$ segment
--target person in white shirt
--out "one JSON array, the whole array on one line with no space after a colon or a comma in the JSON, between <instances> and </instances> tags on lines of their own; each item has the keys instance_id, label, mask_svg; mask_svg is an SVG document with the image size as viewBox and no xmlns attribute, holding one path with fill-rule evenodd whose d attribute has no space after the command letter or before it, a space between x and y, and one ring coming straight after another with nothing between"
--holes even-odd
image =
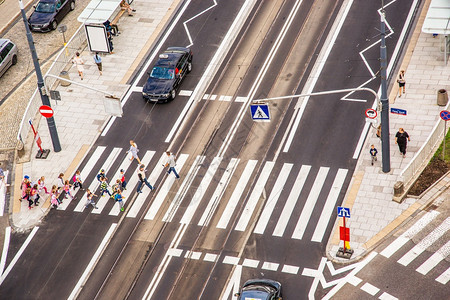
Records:
<instances>
[{"instance_id":1,"label":"person in white shirt","mask_svg":"<svg viewBox=\"0 0 450 300\"><path fill-rule=\"evenodd\" d=\"M167 159L167 161L165 165L164 166L169 168L167 172L169 174L173 171L177 179L180 178L180 177L176 170L175 169L176 164L175 160L175 156L169 151L166 151Z\"/></svg>"}]
</instances>

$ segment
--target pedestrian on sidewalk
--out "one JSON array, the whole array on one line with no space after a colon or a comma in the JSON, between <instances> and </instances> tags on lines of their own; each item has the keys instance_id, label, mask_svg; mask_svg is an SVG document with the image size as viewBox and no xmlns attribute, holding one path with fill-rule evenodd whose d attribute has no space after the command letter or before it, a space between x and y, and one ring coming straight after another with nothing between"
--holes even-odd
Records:
<instances>
[{"instance_id":1,"label":"pedestrian on sidewalk","mask_svg":"<svg viewBox=\"0 0 450 300\"><path fill-rule=\"evenodd\" d=\"M148 181L145 174L145 165L143 164L141 164L139 168L138 173L139 183L138 181L137 191L138 193L142 193L142 187L144 183L152 190L154 189Z\"/></svg>"},{"instance_id":2,"label":"pedestrian on sidewalk","mask_svg":"<svg viewBox=\"0 0 450 300\"><path fill-rule=\"evenodd\" d=\"M395 143L398 144L399 149L401 154L402 154L404 158L406 154L407 142L410 141L410 138L408 134L403 128L399 128L399 130L396 134L395 139Z\"/></svg>"},{"instance_id":3,"label":"pedestrian on sidewalk","mask_svg":"<svg viewBox=\"0 0 450 300\"><path fill-rule=\"evenodd\" d=\"M46 177L42 176L38 179L37 183L38 185L38 191L40 194L42 190L44 190L46 194L50 194L47 189L45 185L45 178Z\"/></svg>"},{"instance_id":4,"label":"pedestrian on sidewalk","mask_svg":"<svg viewBox=\"0 0 450 300\"><path fill-rule=\"evenodd\" d=\"M102 61L101 57L100 57L98 52L96 52L94 56L93 55L94 61L96 64L98 68L100 75L102 75Z\"/></svg>"},{"instance_id":5,"label":"pedestrian on sidewalk","mask_svg":"<svg viewBox=\"0 0 450 300\"><path fill-rule=\"evenodd\" d=\"M175 156L169 151L166 151L167 159L167 161L164 167L169 167L168 171L166 172L169 174L173 171L175 176L177 179L180 178L180 177L176 170L175 169L176 164L175 160Z\"/></svg>"},{"instance_id":6,"label":"pedestrian on sidewalk","mask_svg":"<svg viewBox=\"0 0 450 300\"><path fill-rule=\"evenodd\" d=\"M132 8L131 7L126 1L127 0L122 0L120 3L121 10L125 10L127 11L129 16L133 16L132 12L135 12L136 10Z\"/></svg>"},{"instance_id":7,"label":"pedestrian on sidewalk","mask_svg":"<svg viewBox=\"0 0 450 300\"><path fill-rule=\"evenodd\" d=\"M31 187L27 187L25 191L25 195L23 199L27 200L29 204L28 203L28 208L30 209L32 208L33 200L31 198Z\"/></svg>"},{"instance_id":8,"label":"pedestrian on sidewalk","mask_svg":"<svg viewBox=\"0 0 450 300\"><path fill-rule=\"evenodd\" d=\"M119 188L116 193L114 197L115 201L118 202L118 203L120 207L120 211L124 211L124 207L123 200L125 197L122 196L120 188Z\"/></svg>"},{"instance_id":9,"label":"pedestrian on sidewalk","mask_svg":"<svg viewBox=\"0 0 450 300\"><path fill-rule=\"evenodd\" d=\"M31 190L30 197L31 195L31 200L33 200L35 206L38 206L39 202L40 196L38 192L38 184L34 184Z\"/></svg>"},{"instance_id":10,"label":"pedestrian on sidewalk","mask_svg":"<svg viewBox=\"0 0 450 300\"><path fill-rule=\"evenodd\" d=\"M140 165L141 163L141 162L139 158L137 152L138 154L139 150L136 143L132 140L130 140L130 149L126 152L131 154L130 162L131 161L134 159L136 159Z\"/></svg>"},{"instance_id":11,"label":"pedestrian on sidewalk","mask_svg":"<svg viewBox=\"0 0 450 300\"><path fill-rule=\"evenodd\" d=\"M69 182L69 180L65 180L64 186L65 198L66 199L68 199L67 195L68 196L70 196L71 200L75 199L75 198L71 193L70 191L72 186Z\"/></svg>"},{"instance_id":12,"label":"pedestrian on sidewalk","mask_svg":"<svg viewBox=\"0 0 450 300\"><path fill-rule=\"evenodd\" d=\"M85 205L86 210L91 204L95 209L99 209L98 208L96 205L95 201L93 199L94 196L98 196L94 194L88 189L86 191L87 197L87 201Z\"/></svg>"},{"instance_id":13,"label":"pedestrian on sidewalk","mask_svg":"<svg viewBox=\"0 0 450 300\"><path fill-rule=\"evenodd\" d=\"M80 57L80 53L78 52L76 52L76 57L72 60L72 64L75 64L76 67L79 75L81 79L82 81L83 79L84 66L83 68L84 63L83 59Z\"/></svg>"},{"instance_id":14,"label":"pedestrian on sidewalk","mask_svg":"<svg viewBox=\"0 0 450 300\"><path fill-rule=\"evenodd\" d=\"M120 171L121 190L126 190L126 188L127 182L124 174L125 172L122 168Z\"/></svg>"},{"instance_id":15,"label":"pedestrian on sidewalk","mask_svg":"<svg viewBox=\"0 0 450 300\"><path fill-rule=\"evenodd\" d=\"M101 169L99 173L98 173L96 177L97 179L100 183L102 182L102 178L106 178L105 171L104 169Z\"/></svg>"},{"instance_id":16,"label":"pedestrian on sidewalk","mask_svg":"<svg viewBox=\"0 0 450 300\"><path fill-rule=\"evenodd\" d=\"M104 193L107 193L111 198L112 196L109 190L108 189L109 186L106 180L106 177L102 177L102 179L100 187L100 196L103 197Z\"/></svg>"},{"instance_id":17,"label":"pedestrian on sidewalk","mask_svg":"<svg viewBox=\"0 0 450 300\"><path fill-rule=\"evenodd\" d=\"M403 70L401 70L398 75L397 81L399 85L399 97L403 96L402 95L402 89L404 94L406 93L405 88L405 82L406 84L405 77L405 71Z\"/></svg>"},{"instance_id":18,"label":"pedestrian on sidewalk","mask_svg":"<svg viewBox=\"0 0 450 300\"><path fill-rule=\"evenodd\" d=\"M377 161L377 156L376 156L378 152L374 145L372 143L371 148L369 151L371 156L371 165L374 165L374 161Z\"/></svg>"},{"instance_id":19,"label":"pedestrian on sidewalk","mask_svg":"<svg viewBox=\"0 0 450 300\"><path fill-rule=\"evenodd\" d=\"M51 203L53 207L53 208L57 208L60 204L59 197L58 189L56 185L54 185L52 186L51 197Z\"/></svg>"},{"instance_id":20,"label":"pedestrian on sidewalk","mask_svg":"<svg viewBox=\"0 0 450 300\"><path fill-rule=\"evenodd\" d=\"M22 194L20 200L21 201L23 200L21 199L26 199L26 192L29 187L31 190L31 184L29 180L29 176L27 175L25 175L20 187L22 192Z\"/></svg>"},{"instance_id":21,"label":"pedestrian on sidewalk","mask_svg":"<svg viewBox=\"0 0 450 300\"><path fill-rule=\"evenodd\" d=\"M77 188L81 188L79 189L83 190L83 183L81 177L81 172L78 170L77 170L73 178L73 183L74 181L73 185L74 189Z\"/></svg>"}]
</instances>

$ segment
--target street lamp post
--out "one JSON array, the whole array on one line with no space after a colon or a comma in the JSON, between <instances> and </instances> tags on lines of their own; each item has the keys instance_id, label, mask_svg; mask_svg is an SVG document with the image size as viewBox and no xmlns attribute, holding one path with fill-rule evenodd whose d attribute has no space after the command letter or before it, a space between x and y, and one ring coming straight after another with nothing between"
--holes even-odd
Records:
<instances>
[{"instance_id":1,"label":"street lamp post","mask_svg":"<svg viewBox=\"0 0 450 300\"><path fill-rule=\"evenodd\" d=\"M51 106L50 101L45 89L44 82L38 59L31 32L29 28L22 0L19 0L19 4L22 16L26 31L27 38L33 61L37 78L37 82L38 88L41 98L42 104L44 105ZM46 118L49 130L53 145L54 152L61 152L61 147L56 127L53 116L49 118Z\"/></svg>"},{"instance_id":2,"label":"street lamp post","mask_svg":"<svg viewBox=\"0 0 450 300\"><path fill-rule=\"evenodd\" d=\"M381 13L381 35L380 56L380 60L381 68L380 72L381 80L381 95L380 99L381 105L381 130L382 152L382 171L386 173L390 172L390 145L389 140L390 136L389 127L389 103L387 95L387 55L385 41L385 19L384 4Z\"/></svg>"}]
</instances>

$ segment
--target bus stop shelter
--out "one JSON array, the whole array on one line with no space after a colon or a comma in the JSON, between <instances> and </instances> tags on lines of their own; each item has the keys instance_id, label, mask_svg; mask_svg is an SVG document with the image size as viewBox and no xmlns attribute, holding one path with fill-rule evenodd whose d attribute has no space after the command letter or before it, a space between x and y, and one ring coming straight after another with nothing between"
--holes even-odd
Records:
<instances>
[{"instance_id":1,"label":"bus stop shelter","mask_svg":"<svg viewBox=\"0 0 450 300\"><path fill-rule=\"evenodd\" d=\"M427 33L438 35L442 36L443 45L442 50L444 53L444 63L447 64L448 57L450 48L450 41L449 37L450 31L450 0L432 0L429 7L425 20L422 27L422 32Z\"/></svg>"}]
</instances>

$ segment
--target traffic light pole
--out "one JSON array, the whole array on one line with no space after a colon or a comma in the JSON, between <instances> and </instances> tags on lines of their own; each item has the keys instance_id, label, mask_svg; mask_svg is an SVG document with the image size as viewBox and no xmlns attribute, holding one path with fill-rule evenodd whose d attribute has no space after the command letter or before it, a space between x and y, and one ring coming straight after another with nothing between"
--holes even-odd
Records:
<instances>
[{"instance_id":1,"label":"traffic light pole","mask_svg":"<svg viewBox=\"0 0 450 300\"><path fill-rule=\"evenodd\" d=\"M19 4L23 21L25 26L27 38L33 61L37 78L37 82L38 88L41 98L42 104L46 105L51 107L49 98L47 94L45 89L44 82L38 59L31 32L29 28L26 15L24 10L24 6L22 0L19 0ZM55 122L53 116L49 118L46 118L49 130L53 145L54 152L61 152L61 147L57 131Z\"/></svg>"}]
</instances>

